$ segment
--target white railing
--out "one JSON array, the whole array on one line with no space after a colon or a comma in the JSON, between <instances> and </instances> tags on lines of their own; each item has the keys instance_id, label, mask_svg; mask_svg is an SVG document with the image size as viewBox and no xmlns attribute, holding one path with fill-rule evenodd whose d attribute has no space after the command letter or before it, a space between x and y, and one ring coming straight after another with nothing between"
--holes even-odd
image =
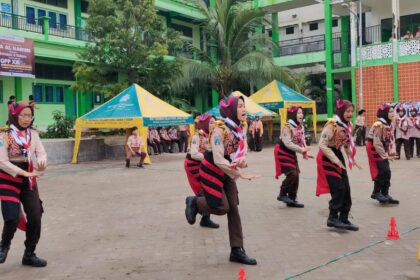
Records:
<instances>
[{"instance_id":1,"label":"white railing","mask_svg":"<svg viewBox=\"0 0 420 280\"><path fill-rule=\"evenodd\" d=\"M392 43L388 42L390 43L385 43L369 45L362 48L362 59L365 60L383 59L392 58Z\"/></svg>"},{"instance_id":2,"label":"white railing","mask_svg":"<svg viewBox=\"0 0 420 280\"><path fill-rule=\"evenodd\" d=\"M404 40L400 41L399 44L399 56L419 55L420 55L420 38L414 38L416 39Z\"/></svg>"}]
</instances>

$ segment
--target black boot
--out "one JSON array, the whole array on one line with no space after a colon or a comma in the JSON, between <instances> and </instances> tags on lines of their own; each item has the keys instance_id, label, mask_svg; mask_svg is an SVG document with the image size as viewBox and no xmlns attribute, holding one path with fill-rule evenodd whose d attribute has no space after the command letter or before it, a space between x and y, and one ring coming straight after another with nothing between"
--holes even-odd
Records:
<instances>
[{"instance_id":1,"label":"black boot","mask_svg":"<svg viewBox=\"0 0 420 280\"><path fill-rule=\"evenodd\" d=\"M0 243L0 264L5 262L7 258L8 252L10 248L10 245L3 245L3 243Z\"/></svg>"},{"instance_id":2,"label":"black boot","mask_svg":"<svg viewBox=\"0 0 420 280\"><path fill-rule=\"evenodd\" d=\"M258 262L254 259L246 255L246 253L244 249L240 247L232 247L231 250L230 257L230 261L249 265L256 265L257 263Z\"/></svg>"},{"instance_id":3,"label":"black boot","mask_svg":"<svg viewBox=\"0 0 420 280\"><path fill-rule=\"evenodd\" d=\"M24 253L24 255L22 259L22 265L30 266L35 267L43 267L47 266L47 261L37 257L33 250L30 250L26 249Z\"/></svg>"},{"instance_id":4,"label":"black boot","mask_svg":"<svg viewBox=\"0 0 420 280\"><path fill-rule=\"evenodd\" d=\"M200 226L205 227L217 229L215 228L219 228L219 224L214 223L210 218L210 215L203 215L201 220L200 222Z\"/></svg>"},{"instance_id":5,"label":"black boot","mask_svg":"<svg viewBox=\"0 0 420 280\"><path fill-rule=\"evenodd\" d=\"M138 162L137 167L141 168L145 168L144 167L142 163L139 163Z\"/></svg>"},{"instance_id":6,"label":"black boot","mask_svg":"<svg viewBox=\"0 0 420 280\"><path fill-rule=\"evenodd\" d=\"M381 203L388 203L388 199L381 193L381 186L379 182L375 181L374 184L374 188L373 192L371 196L371 198L377 200Z\"/></svg>"},{"instance_id":7,"label":"black boot","mask_svg":"<svg viewBox=\"0 0 420 280\"><path fill-rule=\"evenodd\" d=\"M190 196L186 198L186 207L185 212L186 218L189 224L192 225L194 224L196 220L196 216L198 212L197 204L197 200L196 197L192 196Z\"/></svg>"},{"instance_id":8,"label":"black boot","mask_svg":"<svg viewBox=\"0 0 420 280\"><path fill-rule=\"evenodd\" d=\"M130 168L130 160L127 159L126 162L126 166L125 164L126 168Z\"/></svg>"},{"instance_id":9,"label":"black boot","mask_svg":"<svg viewBox=\"0 0 420 280\"><path fill-rule=\"evenodd\" d=\"M351 223L348 218L348 213L346 214L341 213L340 216L340 220L344 225L345 223L346 228L344 229L348 230L353 231L358 231L359 229L359 227Z\"/></svg>"},{"instance_id":10,"label":"black boot","mask_svg":"<svg viewBox=\"0 0 420 280\"><path fill-rule=\"evenodd\" d=\"M277 198L277 200L286 203L284 204L293 203L293 200L289 198L287 194L287 190L282 188L281 188L280 192Z\"/></svg>"},{"instance_id":11,"label":"black boot","mask_svg":"<svg viewBox=\"0 0 420 280\"><path fill-rule=\"evenodd\" d=\"M332 227L340 229L346 229L346 225L338 219L338 215L337 212L333 211L330 210L330 214L327 221L327 225L328 227Z\"/></svg>"},{"instance_id":12,"label":"black boot","mask_svg":"<svg viewBox=\"0 0 420 280\"><path fill-rule=\"evenodd\" d=\"M388 199L388 203L391 204L399 204L399 200L394 199L389 195L385 195L387 196L383 196L387 199Z\"/></svg>"},{"instance_id":13,"label":"black boot","mask_svg":"<svg viewBox=\"0 0 420 280\"><path fill-rule=\"evenodd\" d=\"M292 201L291 203L287 203L288 208L289 207L298 208L304 208L304 204L299 203L296 199L296 195L290 195L289 193L289 199L293 200Z\"/></svg>"}]
</instances>

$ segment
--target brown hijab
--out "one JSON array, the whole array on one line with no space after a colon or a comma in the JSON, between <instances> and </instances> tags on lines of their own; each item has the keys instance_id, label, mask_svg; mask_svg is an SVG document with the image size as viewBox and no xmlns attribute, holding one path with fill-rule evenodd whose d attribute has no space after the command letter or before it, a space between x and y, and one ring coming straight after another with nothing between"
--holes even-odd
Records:
<instances>
[{"instance_id":1,"label":"brown hijab","mask_svg":"<svg viewBox=\"0 0 420 280\"><path fill-rule=\"evenodd\" d=\"M237 115L237 110L239 99L241 99L244 101L244 97L231 96L226 100L221 100L219 104L220 104L220 113L223 118L228 118L234 122L235 124L240 125L240 122Z\"/></svg>"},{"instance_id":2,"label":"brown hijab","mask_svg":"<svg viewBox=\"0 0 420 280\"><path fill-rule=\"evenodd\" d=\"M349 107L354 107L354 106L350 101L346 100L337 100L336 103L336 114L340 119L343 123L346 123L344 116L344 114Z\"/></svg>"},{"instance_id":3,"label":"brown hijab","mask_svg":"<svg viewBox=\"0 0 420 280\"><path fill-rule=\"evenodd\" d=\"M22 127L19 124L19 115L22 110L26 108L30 108L33 116L34 116L34 111L32 107L28 103L24 101L21 101L17 103L14 103L13 108L13 110L9 110L9 114L8 121L9 125L13 125L20 130L22 130L27 129ZM33 119L29 127L28 128L32 126L33 122Z\"/></svg>"}]
</instances>

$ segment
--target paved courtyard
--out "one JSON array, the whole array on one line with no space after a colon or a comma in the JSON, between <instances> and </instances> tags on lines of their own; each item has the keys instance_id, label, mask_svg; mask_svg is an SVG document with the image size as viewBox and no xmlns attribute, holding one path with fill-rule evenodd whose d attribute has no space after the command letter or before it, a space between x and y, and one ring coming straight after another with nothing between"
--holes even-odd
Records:
<instances>
[{"instance_id":1,"label":"paved courtyard","mask_svg":"<svg viewBox=\"0 0 420 280\"><path fill-rule=\"evenodd\" d=\"M212 218L222 226L218 230L204 229L197 224L193 226L188 225L184 217L185 197L191 194L183 169L183 154L172 155L163 155L152 158L154 163L143 170L135 168L125 169L122 162L113 161L53 166L39 182L41 196L44 202L45 211L41 241L37 253L48 260L49 264L45 269L33 269L20 266L24 235L18 231L6 263L0 266L0 280L43 279L181 279L236 279L241 265L228 262L229 250L226 216ZM352 215L354 223L360 226L360 232L343 232L327 229L326 224L328 196L315 197L316 166L314 161L300 161L302 170L299 198L305 205L305 209L289 209L276 200L280 181L274 180L273 146L260 153L249 153L249 172L261 174L261 178L251 182L242 180L238 182L241 213L247 253L257 259L258 265L254 267L246 266L247 279L283 279L313 269L295 279L420 279L420 264L416 258L420 233L420 159L403 160L392 163L392 182L391 195L401 200L401 205L394 207L385 207L370 199L372 184L368 171L366 154L363 149L359 149L358 158L364 169L351 171L350 176L353 201ZM401 239L396 241L385 240L391 216L395 216ZM345 254L349 256L336 260Z\"/></svg>"}]
</instances>

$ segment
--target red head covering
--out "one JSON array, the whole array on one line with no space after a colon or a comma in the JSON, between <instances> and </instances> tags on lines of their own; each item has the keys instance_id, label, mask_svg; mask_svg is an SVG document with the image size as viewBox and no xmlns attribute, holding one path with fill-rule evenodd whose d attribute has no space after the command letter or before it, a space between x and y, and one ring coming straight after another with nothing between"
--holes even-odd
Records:
<instances>
[{"instance_id":1,"label":"red head covering","mask_svg":"<svg viewBox=\"0 0 420 280\"><path fill-rule=\"evenodd\" d=\"M377 116L379 118L381 118L387 121L388 125L389 124L393 121L387 117L391 108L392 107L387 104L383 104L378 107Z\"/></svg>"},{"instance_id":2,"label":"red head covering","mask_svg":"<svg viewBox=\"0 0 420 280\"><path fill-rule=\"evenodd\" d=\"M300 124L297 119L297 114L300 108L301 110L302 108L298 106L293 106L287 109L287 119L291 119L292 120L298 125Z\"/></svg>"},{"instance_id":3,"label":"red head covering","mask_svg":"<svg viewBox=\"0 0 420 280\"><path fill-rule=\"evenodd\" d=\"M197 128L198 130L202 130L207 134L209 134L209 125L211 118L215 118L210 114L206 113L205 114L198 117Z\"/></svg>"},{"instance_id":4,"label":"red head covering","mask_svg":"<svg viewBox=\"0 0 420 280\"><path fill-rule=\"evenodd\" d=\"M33 116L34 116L34 111L32 107L26 102L25 101L21 101L17 103L13 103L11 110L9 110L9 116L8 121L9 125L13 124L14 125L20 130L22 130L27 129L20 126L18 121L19 117L18 117L22 110L26 108L30 108L31 111ZM31 127L33 122L32 120L30 127Z\"/></svg>"},{"instance_id":5,"label":"red head covering","mask_svg":"<svg viewBox=\"0 0 420 280\"><path fill-rule=\"evenodd\" d=\"M410 114L413 112L417 113L416 114L417 116L418 110L416 108L416 106L415 108L412 104L409 109Z\"/></svg>"},{"instance_id":6,"label":"red head covering","mask_svg":"<svg viewBox=\"0 0 420 280\"><path fill-rule=\"evenodd\" d=\"M223 118L228 118L238 125L240 125L240 122L237 115L237 110L239 99L245 100L244 99L241 95L240 97L235 96L231 96L226 100L221 100L219 104L220 104L220 113Z\"/></svg>"},{"instance_id":7,"label":"red head covering","mask_svg":"<svg viewBox=\"0 0 420 280\"><path fill-rule=\"evenodd\" d=\"M344 114L349 107L353 107L354 109L354 106L350 101L346 100L337 100L336 103L336 113L338 117L339 117L342 122L346 122L344 116Z\"/></svg>"}]
</instances>

